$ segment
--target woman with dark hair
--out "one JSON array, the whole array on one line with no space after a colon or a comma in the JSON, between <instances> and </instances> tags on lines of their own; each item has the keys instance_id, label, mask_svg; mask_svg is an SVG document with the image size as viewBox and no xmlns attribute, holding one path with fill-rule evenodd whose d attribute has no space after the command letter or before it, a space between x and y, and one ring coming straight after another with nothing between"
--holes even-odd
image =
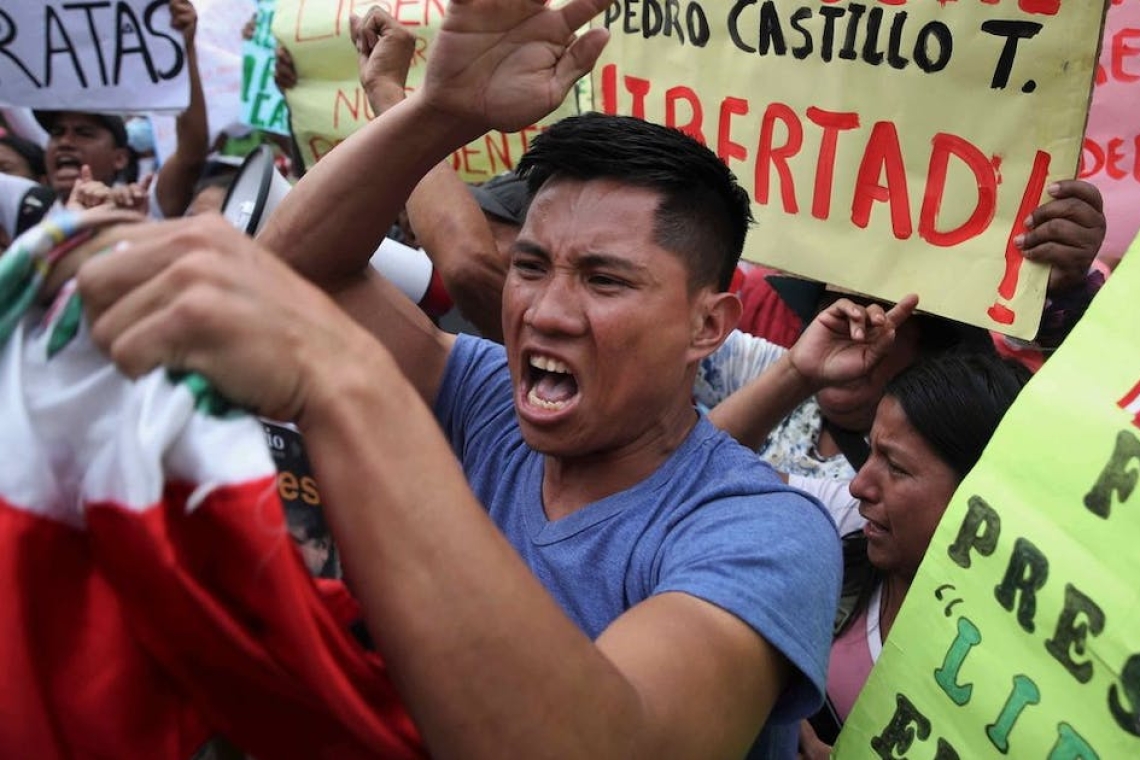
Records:
<instances>
[{"instance_id":1,"label":"woman with dark hair","mask_svg":"<svg viewBox=\"0 0 1140 760\"><path fill-rule=\"evenodd\" d=\"M0 173L21 177L41 184L46 181L46 173L43 148L31 141L0 127Z\"/></svg>"},{"instance_id":2,"label":"woman with dark hair","mask_svg":"<svg viewBox=\"0 0 1140 760\"><path fill-rule=\"evenodd\" d=\"M862 531L845 537L847 556L863 550L867 562L850 561L845 568L845 596L854 603L841 610L828 673L828 702L840 724L845 719L878 656L940 520L960 482L979 459L1002 418L1031 375L1024 366L989 353L961 354L950 353L921 361L891 380L877 409L871 433L871 456L849 485L851 498L846 510L866 520Z\"/></svg>"},{"instance_id":3,"label":"woman with dark hair","mask_svg":"<svg viewBox=\"0 0 1140 760\"><path fill-rule=\"evenodd\" d=\"M876 410L870 434L870 456L849 484L847 499L836 499L834 493L818 493L838 525L856 529L844 536L844 586L828 670L826 707L802 728L801 755L807 758L826 757L837 732L868 677L943 514L960 482L976 463L1007 410L1031 375L1025 367L988 351L935 354L919 361L891 379ZM746 410L751 419L779 420L785 410L824 386L842 384L873 370L891 348L896 328L902 325L918 301L911 296L886 313L878 306L863 307L844 299L822 312L788 353L766 374L710 413L712 422L732 430L732 415Z\"/></svg>"}]
</instances>

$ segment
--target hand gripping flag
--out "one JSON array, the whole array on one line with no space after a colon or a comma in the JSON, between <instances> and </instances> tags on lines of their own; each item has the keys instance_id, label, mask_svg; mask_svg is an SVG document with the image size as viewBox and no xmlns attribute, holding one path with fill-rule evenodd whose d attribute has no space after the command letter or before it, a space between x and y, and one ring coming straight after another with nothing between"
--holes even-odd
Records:
<instances>
[{"instance_id":1,"label":"hand gripping flag","mask_svg":"<svg viewBox=\"0 0 1140 760\"><path fill-rule=\"evenodd\" d=\"M64 290L49 310L36 305L35 294L55 258L82 229L79 217L59 215L26 232L0 258L0 595L0 756L42 758L136 758L185 760L212 735L222 734L260 760L282 758L422 757L423 749L379 658L356 642L330 605L344 590L332 588L332 597L313 584L287 532L263 430L257 419L226 406L200 377L157 370L134 382L121 375L88 339L76 294Z\"/></svg>"}]
</instances>

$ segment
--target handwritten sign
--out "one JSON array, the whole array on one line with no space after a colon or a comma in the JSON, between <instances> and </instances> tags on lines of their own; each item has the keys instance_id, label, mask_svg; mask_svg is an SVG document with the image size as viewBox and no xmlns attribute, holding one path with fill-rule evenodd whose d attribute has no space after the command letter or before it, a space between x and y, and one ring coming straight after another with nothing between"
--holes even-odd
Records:
<instances>
[{"instance_id":1,"label":"handwritten sign","mask_svg":"<svg viewBox=\"0 0 1140 760\"><path fill-rule=\"evenodd\" d=\"M288 110L284 97L274 82L275 55L276 41L271 32L272 21L274 16L275 0L258 0L254 36L243 45L243 72L242 89L243 123L259 129L283 135L290 134Z\"/></svg>"},{"instance_id":2,"label":"handwritten sign","mask_svg":"<svg viewBox=\"0 0 1140 760\"><path fill-rule=\"evenodd\" d=\"M759 225L750 237L746 258L894 301L912 290L920 293L924 309L1020 337L1036 333L1047 278L1044 266L1027 264L1012 243L1028 213L1043 200L1049 181L1075 173L1104 13L1101 3L1070 0L895 0L779 2L772 0L618 0L603 17L613 37L593 75L595 99L604 111L636 115L683 129L712 147L751 190Z\"/></svg>"},{"instance_id":3,"label":"handwritten sign","mask_svg":"<svg viewBox=\"0 0 1140 760\"><path fill-rule=\"evenodd\" d=\"M1119 260L1129 242L1140 230L1140 142L1140 0L1112 0L1106 23L1091 110L1083 147L1079 176L1096 184L1104 195L1106 216L1108 223L1107 236L1100 255L1112 265Z\"/></svg>"},{"instance_id":4,"label":"handwritten sign","mask_svg":"<svg viewBox=\"0 0 1140 760\"><path fill-rule=\"evenodd\" d=\"M433 40L445 14L446 0L401 1L384 2L341 0L278 0L273 26L274 35L291 53L299 78L298 84L286 93L292 118L292 125L305 165L310 166L342 140L375 116L359 81L356 52L350 38L349 18L352 13L363 17L371 5L379 5L413 31L417 37L416 52L409 71L407 86L409 91L416 89L422 81ZM549 117L516 133L491 132L452 154L450 163L466 181L483 181L514 167L534 136L548 124L580 111L577 92Z\"/></svg>"},{"instance_id":5,"label":"handwritten sign","mask_svg":"<svg viewBox=\"0 0 1140 760\"><path fill-rule=\"evenodd\" d=\"M1140 306L1140 240L1067 340L1025 389L1003 421L980 462L961 485L942 520L872 674L842 732L835 751L838 758L1037 758L1105 760L1140 756L1140 615L1136 586L1140 563L1134 540L1140 533Z\"/></svg>"},{"instance_id":6,"label":"handwritten sign","mask_svg":"<svg viewBox=\"0 0 1140 760\"><path fill-rule=\"evenodd\" d=\"M65 0L33 0L29 2L7 3L0 10L0 102L36 108L58 108L65 103L70 109L108 112L125 111L184 110L189 102L188 76L181 34L171 29L168 0L121 0L115 3L69 2Z\"/></svg>"}]
</instances>

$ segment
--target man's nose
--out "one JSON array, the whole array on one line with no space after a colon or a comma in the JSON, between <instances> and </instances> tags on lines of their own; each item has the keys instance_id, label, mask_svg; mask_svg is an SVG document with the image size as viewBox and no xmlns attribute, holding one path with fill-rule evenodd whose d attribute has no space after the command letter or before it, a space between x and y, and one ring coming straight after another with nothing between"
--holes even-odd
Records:
<instances>
[{"instance_id":1,"label":"man's nose","mask_svg":"<svg viewBox=\"0 0 1140 760\"><path fill-rule=\"evenodd\" d=\"M534 290L532 299L524 314L524 322L535 330L552 333L576 333L581 331L584 323L581 300L582 296L581 290L574 275L555 272Z\"/></svg>"}]
</instances>

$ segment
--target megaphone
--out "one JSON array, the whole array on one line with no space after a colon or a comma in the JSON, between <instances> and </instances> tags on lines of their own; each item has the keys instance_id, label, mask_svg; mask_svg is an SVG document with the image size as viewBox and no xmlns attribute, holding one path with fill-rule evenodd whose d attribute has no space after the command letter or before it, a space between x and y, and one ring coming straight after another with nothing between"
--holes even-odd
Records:
<instances>
[{"instance_id":1,"label":"megaphone","mask_svg":"<svg viewBox=\"0 0 1140 760\"><path fill-rule=\"evenodd\" d=\"M222 205L222 215L239 229L253 237L258 233L276 206L292 187L276 168L272 150L267 145L259 145L246 156L233 180Z\"/></svg>"},{"instance_id":2,"label":"megaphone","mask_svg":"<svg viewBox=\"0 0 1140 760\"><path fill-rule=\"evenodd\" d=\"M222 206L222 214L230 223L250 236L256 236L276 207L292 187L289 182L277 171L272 150L268 146L258 145L244 160L227 193ZM441 278L428 257L422 250L410 247L386 237L371 259L371 265L433 318L448 312L452 305Z\"/></svg>"}]
</instances>

